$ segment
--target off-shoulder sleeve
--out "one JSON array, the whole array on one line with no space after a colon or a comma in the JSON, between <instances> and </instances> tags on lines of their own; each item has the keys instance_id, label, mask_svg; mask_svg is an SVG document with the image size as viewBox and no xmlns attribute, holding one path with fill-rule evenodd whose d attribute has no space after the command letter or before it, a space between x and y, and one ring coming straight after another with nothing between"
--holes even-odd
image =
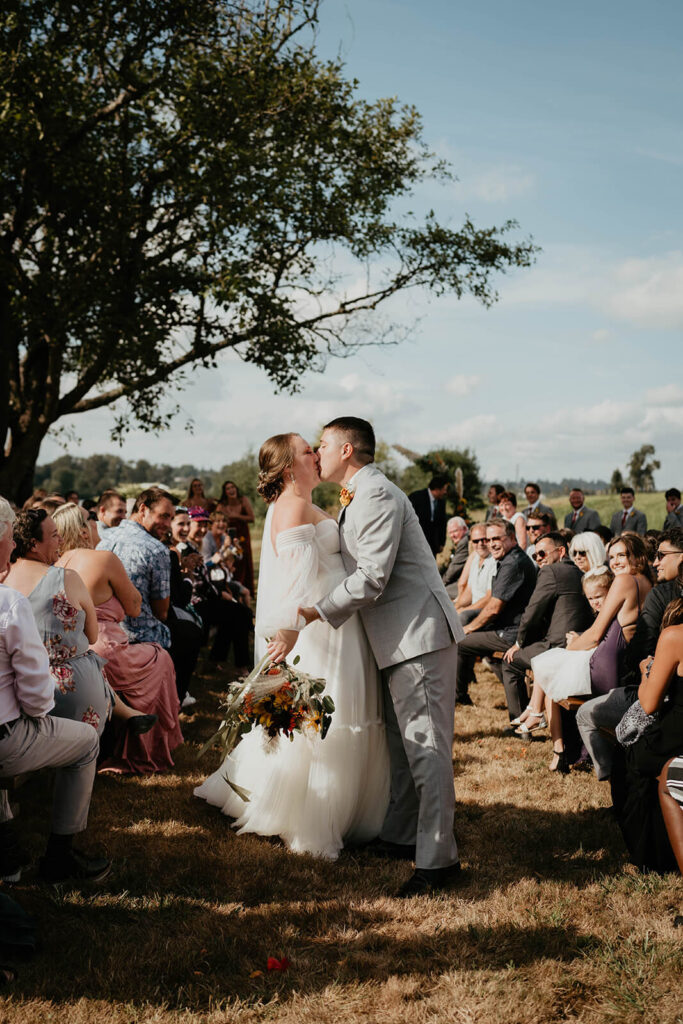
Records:
<instances>
[{"instance_id":1,"label":"off-shoulder sleeve","mask_svg":"<svg viewBox=\"0 0 683 1024\"><path fill-rule=\"evenodd\" d=\"M256 633L263 638L273 636L278 629L300 630L304 625L303 619L297 617L297 607L311 604L314 599L314 590L318 572L318 551L315 539L315 527L311 524L305 524L281 532L277 537L277 557L268 560L268 569L264 579L259 575L259 588L256 618Z\"/></svg>"}]
</instances>

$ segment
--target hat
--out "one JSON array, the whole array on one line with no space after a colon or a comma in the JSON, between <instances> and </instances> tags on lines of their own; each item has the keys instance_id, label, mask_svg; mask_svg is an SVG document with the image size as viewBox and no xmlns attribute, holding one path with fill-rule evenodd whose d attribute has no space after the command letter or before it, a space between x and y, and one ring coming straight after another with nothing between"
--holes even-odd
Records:
<instances>
[{"instance_id":1,"label":"hat","mask_svg":"<svg viewBox=\"0 0 683 1024\"><path fill-rule=\"evenodd\" d=\"M199 506L193 506L187 510L187 514L192 521L209 521L210 519L209 513L203 508Z\"/></svg>"}]
</instances>

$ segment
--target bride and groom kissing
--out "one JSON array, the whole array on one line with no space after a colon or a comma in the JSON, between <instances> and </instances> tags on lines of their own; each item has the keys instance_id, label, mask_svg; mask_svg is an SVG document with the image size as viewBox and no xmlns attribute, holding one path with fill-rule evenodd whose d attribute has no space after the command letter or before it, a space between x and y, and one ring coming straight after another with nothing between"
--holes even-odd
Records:
<instances>
[{"instance_id":1,"label":"bride and groom kissing","mask_svg":"<svg viewBox=\"0 0 683 1024\"><path fill-rule=\"evenodd\" d=\"M464 635L409 499L374 466L375 438L370 423L354 417L340 417L325 425L317 453L297 434L276 435L266 441L259 452L259 491L269 506L263 536L256 616L256 659L268 651L275 662L297 653L304 671L325 678L336 709L325 741L316 735L281 745L269 754L254 729L229 756L229 778L251 793L246 804L226 781L226 766L222 766L194 792L232 817L238 830L280 836L291 850L335 858L343 846L365 845L371 853L415 862L415 871L397 895L412 896L447 887L456 881L461 870L453 830L455 801L451 758L455 699L456 643ZM342 485L342 508L337 522L312 503L311 494L320 479Z\"/></svg>"}]
</instances>

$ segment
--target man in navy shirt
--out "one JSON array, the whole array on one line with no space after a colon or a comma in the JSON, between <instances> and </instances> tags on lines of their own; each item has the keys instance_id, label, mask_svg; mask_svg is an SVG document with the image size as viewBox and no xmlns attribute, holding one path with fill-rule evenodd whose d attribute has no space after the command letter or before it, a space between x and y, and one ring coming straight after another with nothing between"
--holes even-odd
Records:
<instances>
[{"instance_id":1,"label":"man in navy shirt","mask_svg":"<svg viewBox=\"0 0 683 1024\"><path fill-rule=\"evenodd\" d=\"M456 683L456 704L473 704L467 690L468 680L472 677L473 666L477 656L485 656L498 651L505 651L515 643L520 621L536 584L536 570L532 562L517 544L514 525L506 520L494 519L487 523L487 537L490 551L498 564L491 588L491 597L476 617L464 627L465 637L458 645L458 663Z\"/></svg>"}]
</instances>

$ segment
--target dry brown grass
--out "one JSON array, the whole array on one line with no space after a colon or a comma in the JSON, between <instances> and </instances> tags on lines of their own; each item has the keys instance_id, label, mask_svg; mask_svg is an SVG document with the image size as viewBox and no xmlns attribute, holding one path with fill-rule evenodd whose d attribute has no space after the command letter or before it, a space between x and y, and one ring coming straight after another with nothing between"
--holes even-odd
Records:
<instances>
[{"instance_id":1,"label":"dry brown grass","mask_svg":"<svg viewBox=\"0 0 683 1024\"><path fill-rule=\"evenodd\" d=\"M471 1024L560 1021L680 1023L681 930L672 925L683 895L681 878L638 875L626 864L620 835L608 811L608 791L589 776L558 777L546 771L550 744L506 742L497 735L505 722L501 687L484 669L473 692L476 708L458 709L453 761L458 800L457 831L467 875L464 885L449 895L400 901L391 896L411 868L348 851L334 864L289 854L273 840L235 836L217 810L191 798L191 790L216 760L195 761L196 749L213 727L220 682L205 670L193 690L200 699L197 712L185 725L186 745L177 752L177 769L167 776L145 779L98 777L87 838L91 849L99 845L117 861L112 876L99 890L46 889L29 873L17 888L17 897L40 921L43 948L0 1004L0 1022L72 1024L242 1024L274 1020L291 1023L441 1021ZM22 832L37 857L47 828L41 809L43 780L35 779L20 793ZM285 954L292 963L286 974L266 971L266 958Z\"/></svg>"}]
</instances>

